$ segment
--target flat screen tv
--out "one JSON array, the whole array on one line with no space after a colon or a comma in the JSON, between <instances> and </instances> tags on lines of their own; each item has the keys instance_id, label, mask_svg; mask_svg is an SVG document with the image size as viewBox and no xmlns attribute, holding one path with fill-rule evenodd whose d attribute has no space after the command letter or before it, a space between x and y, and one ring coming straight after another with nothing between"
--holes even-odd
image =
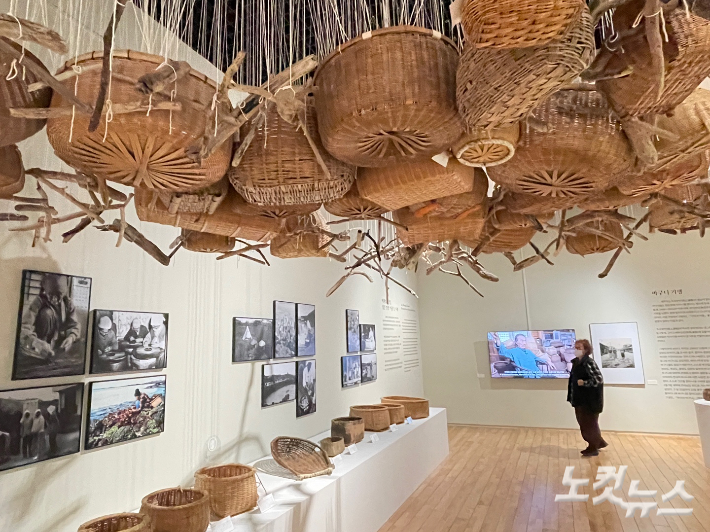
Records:
<instances>
[{"instance_id":1,"label":"flat screen tv","mask_svg":"<svg viewBox=\"0 0 710 532\"><path fill-rule=\"evenodd\" d=\"M488 342L491 373L493 378L568 378L574 356L574 346L576 339L575 331L571 329L558 329L554 330L516 331L507 331L489 332L487 336Z\"/></svg>"}]
</instances>

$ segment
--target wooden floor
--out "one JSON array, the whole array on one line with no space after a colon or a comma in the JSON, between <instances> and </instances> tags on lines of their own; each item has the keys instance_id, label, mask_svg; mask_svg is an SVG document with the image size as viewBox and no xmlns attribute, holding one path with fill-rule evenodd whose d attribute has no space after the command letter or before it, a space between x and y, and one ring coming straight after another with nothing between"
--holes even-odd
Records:
<instances>
[{"instance_id":1,"label":"wooden floor","mask_svg":"<svg viewBox=\"0 0 710 532\"><path fill-rule=\"evenodd\" d=\"M567 531L571 532L608 531L670 532L677 531L710 531L710 470L704 466L699 439L695 437L604 432L604 437L611 445L595 458L582 458L579 452L585 445L577 431L567 430L465 426L451 425L449 429L450 455L390 519L379 532L469 532L473 531L520 532ZM608 502L593 506L592 497L602 493L592 489L598 466L628 465L628 470L623 489L614 493L625 500L640 501L645 499L629 499L628 490L631 480L640 480L640 490L658 490L656 500L661 507L694 508L691 516L657 516L654 508L648 518L640 518L638 510L633 518L625 518L625 510ZM555 494L570 492L562 483L563 472L568 465L575 465L574 478L590 478L589 486L580 489L580 493L591 493L588 502L554 502ZM672 489L677 480L685 480L686 491L696 498L687 504L678 497L666 503L661 503L661 495Z\"/></svg>"}]
</instances>

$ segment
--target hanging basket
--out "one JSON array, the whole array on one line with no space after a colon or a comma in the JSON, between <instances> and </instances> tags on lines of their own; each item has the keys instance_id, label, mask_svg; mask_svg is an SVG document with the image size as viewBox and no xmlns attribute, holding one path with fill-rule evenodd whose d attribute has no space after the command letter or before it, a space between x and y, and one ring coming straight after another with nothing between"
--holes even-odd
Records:
<instances>
[{"instance_id":1,"label":"hanging basket","mask_svg":"<svg viewBox=\"0 0 710 532\"><path fill-rule=\"evenodd\" d=\"M333 215L354 220L373 220L379 218L389 210L361 196L358 189L358 183L356 182L344 197L328 202L324 206L325 210Z\"/></svg>"},{"instance_id":2,"label":"hanging basket","mask_svg":"<svg viewBox=\"0 0 710 532\"><path fill-rule=\"evenodd\" d=\"M270 251L271 255L282 259L327 257L329 253L328 237L322 233L318 232L318 229L328 229L325 221L320 213L316 212L306 216L295 216L285 220L281 233L277 235L271 240Z\"/></svg>"},{"instance_id":3,"label":"hanging basket","mask_svg":"<svg viewBox=\"0 0 710 532\"><path fill-rule=\"evenodd\" d=\"M157 192L161 202L170 214L184 213L213 214L228 195L229 189L229 182L225 178L212 185L200 190L191 192L174 192L161 190Z\"/></svg>"},{"instance_id":4,"label":"hanging basket","mask_svg":"<svg viewBox=\"0 0 710 532\"><path fill-rule=\"evenodd\" d=\"M10 199L13 195L22 191L25 183L25 174L20 150L14 145L8 145L10 146L0 147L0 199Z\"/></svg>"},{"instance_id":5,"label":"hanging basket","mask_svg":"<svg viewBox=\"0 0 710 532\"><path fill-rule=\"evenodd\" d=\"M151 521L151 532L204 532L209 524L210 514L209 497L206 492L194 489L171 488L153 492L142 499L141 509L140 513L148 515Z\"/></svg>"},{"instance_id":6,"label":"hanging basket","mask_svg":"<svg viewBox=\"0 0 710 532\"><path fill-rule=\"evenodd\" d=\"M271 443L271 452L274 459L278 464L290 471L301 480L323 475L330 475L334 469L326 452L318 446L310 441L298 438L288 437L277 437Z\"/></svg>"},{"instance_id":7,"label":"hanging basket","mask_svg":"<svg viewBox=\"0 0 710 532\"><path fill-rule=\"evenodd\" d=\"M710 91L703 88L697 88L693 93L674 109L669 116L663 115L656 117L656 124L658 128L677 135L678 139L655 138L655 146L657 150L660 164L670 165L684 158L706 151L710 149Z\"/></svg>"},{"instance_id":8,"label":"hanging basket","mask_svg":"<svg viewBox=\"0 0 710 532\"><path fill-rule=\"evenodd\" d=\"M669 230L678 230L683 231L697 227L698 223L698 218L690 213L685 212L677 206L666 202L656 202L649 209L649 225L652 229ZM704 187L697 185L687 185L683 186L677 186L661 191L663 195L673 200L685 203L692 203L704 193Z\"/></svg>"},{"instance_id":9,"label":"hanging basket","mask_svg":"<svg viewBox=\"0 0 710 532\"><path fill-rule=\"evenodd\" d=\"M98 518L85 523L79 527L77 532L151 532L151 527L150 516L136 513L119 513Z\"/></svg>"},{"instance_id":10,"label":"hanging basket","mask_svg":"<svg viewBox=\"0 0 710 532\"><path fill-rule=\"evenodd\" d=\"M647 195L633 196L627 195L623 193L615 186L600 194L591 197L580 202L578 206L583 210L596 211L617 210L621 208L640 203L646 199Z\"/></svg>"},{"instance_id":11,"label":"hanging basket","mask_svg":"<svg viewBox=\"0 0 710 532\"><path fill-rule=\"evenodd\" d=\"M427 399L404 396L388 396L380 398L383 404L395 404L404 406L405 410L405 417L412 417L412 419L421 419L429 417L429 402Z\"/></svg>"},{"instance_id":12,"label":"hanging basket","mask_svg":"<svg viewBox=\"0 0 710 532\"><path fill-rule=\"evenodd\" d=\"M315 100L320 135L325 148L338 159L360 167L386 166L401 162L428 158L447 149L461 136L462 128L455 101L456 81L455 76L458 54L455 44L437 32L414 26L395 26L369 32L342 45L322 61L315 75Z\"/></svg>"},{"instance_id":13,"label":"hanging basket","mask_svg":"<svg viewBox=\"0 0 710 532\"><path fill-rule=\"evenodd\" d=\"M519 228L517 229L510 229L504 230L495 235L482 249L482 253L488 254L510 252L516 251L524 247L529 244L536 233L535 228ZM477 246L477 242L466 243L473 248Z\"/></svg>"},{"instance_id":14,"label":"hanging basket","mask_svg":"<svg viewBox=\"0 0 710 532\"><path fill-rule=\"evenodd\" d=\"M458 108L467 125L471 128L493 129L515 124L525 119L531 111L562 86L573 81L591 63L595 49L592 18L585 6L580 18L562 39L543 46L519 50L479 49L466 43L457 71L457 98Z\"/></svg>"},{"instance_id":15,"label":"hanging basket","mask_svg":"<svg viewBox=\"0 0 710 532\"><path fill-rule=\"evenodd\" d=\"M671 188L690 184L703 179L707 179L710 165L710 153L706 151L685 157L680 160L676 159L656 165L653 170L638 176L631 176L624 180L619 182L618 187L621 192L630 196L638 197L666 190Z\"/></svg>"},{"instance_id":16,"label":"hanging basket","mask_svg":"<svg viewBox=\"0 0 710 532\"><path fill-rule=\"evenodd\" d=\"M538 196L529 194L512 193L508 192L500 204L502 206L514 213L534 215L542 215L564 209L571 209L586 198Z\"/></svg>"},{"instance_id":17,"label":"hanging basket","mask_svg":"<svg viewBox=\"0 0 710 532\"><path fill-rule=\"evenodd\" d=\"M379 405L361 405L350 407L350 417L361 417L364 421L366 431L382 432L388 429L390 425L390 415L388 410L385 406Z\"/></svg>"},{"instance_id":18,"label":"hanging basket","mask_svg":"<svg viewBox=\"0 0 710 532\"><path fill-rule=\"evenodd\" d=\"M119 113L120 106L144 101L145 107L149 105L148 97L141 94L133 87L137 79L145 74L154 72L164 61L163 57L131 51L115 51L112 60L111 105L114 110L112 120L106 125L107 109L95 133L88 133L89 116L78 112L51 118L47 122L47 135L58 157L81 172L136 187L175 191L189 191L203 188L220 180L225 174L230 164L232 145L227 141L199 165L186 156L185 149L198 142L204 134L211 101L215 93L215 84L203 75L192 71L159 93L153 94L152 104L171 101L171 91L175 90L173 101L181 105L181 110L159 110ZM93 104L100 81L103 52L93 52L66 63L60 74L78 65L84 73L61 82L76 92L78 99ZM52 102L52 108L72 108L59 94L55 93Z\"/></svg>"},{"instance_id":19,"label":"hanging basket","mask_svg":"<svg viewBox=\"0 0 710 532\"><path fill-rule=\"evenodd\" d=\"M404 405L391 403L387 404L382 403L381 406L385 406L387 408L389 415L389 424L403 424L405 421L405 409Z\"/></svg>"},{"instance_id":20,"label":"hanging basket","mask_svg":"<svg viewBox=\"0 0 710 532\"><path fill-rule=\"evenodd\" d=\"M548 221L554 216L554 212L550 212L537 214L522 214L513 212L502 206L497 206L494 211L490 214L489 220L491 225L495 228L500 230L530 228L536 227L535 219L540 224Z\"/></svg>"},{"instance_id":21,"label":"hanging basket","mask_svg":"<svg viewBox=\"0 0 710 532\"><path fill-rule=\"evenodd\" d=\"M256 470L252 467L240 464L228 464L219 466L202 468L195 473L195 484L196 488L208 493L212 514L219 519L240 514L252 510L257 504L258 494L255 474Z\"/></svg>"},{"instance_id":22,"label":"hanging basket","mask_svg":"<svg viewBox=\"0 0 710 532\"><path fill-rule=\"evenodd\" d=\"M488 167L495 166L505 163L513 157L520 135L520 126L517 122L510 125L491 130L475 129L458 140L451 149L453 153L460 163L468 166L479 167Z\"/></svg>"},{"instance_id":23,"label":"hanging basket","mask_svg":"<svg viewBox=\"0 0 710 532\"><path fill-rule=\"evenodd\" d=\"M363 419L359 417L342 417L331 420L331 438L342 438L345 446L347 446L358 443L364 439L365 423Z\"/></svg>"},{"instance_id":24,"label":"hanging basket","mask_svg":"<svg viewBox=\"0 0 710 532\"><path fill-rule=\"evenodd\" d=\"M566 237L565 244L568 251L573 254L584 255L605 253L619 248L619 241L624 239L623 229L620 223L607 220L601 220L588 223L572 230L577 234ZM584 231L585 227L604 232L614 238L606 238L605 236Z\"/></svg>"},{"instance_id":25,"label":"hanging basket","mask_svg":"<svg viewBox=\"0 0 710 532\"><path fill-rule=\"evenodd\" d=\"M183 229L181 233L183 240L183 248L189 251L204 253L226 253L232 250L236 243L235 238L222 235L216 235L214 234Z\"/></svg>"}]
</instances>

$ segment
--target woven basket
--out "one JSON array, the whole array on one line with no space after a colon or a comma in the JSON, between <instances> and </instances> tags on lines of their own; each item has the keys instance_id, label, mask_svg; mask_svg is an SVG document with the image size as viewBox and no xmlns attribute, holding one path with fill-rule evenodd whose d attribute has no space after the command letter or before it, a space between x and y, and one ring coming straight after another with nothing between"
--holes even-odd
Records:
<instances>
[{"instance_id":1,"label":"woven basket","mask_svg":"<svg viewBox=\"0 0 710 532\"><path fill-rule=\"evenodd\" d=\"M298 205L278 206L259 205L248 203L238 194L234 194L234 198L230 204L233 211L239 214L250 217L262 217L271 220L278 220L280 224L287 219L294 216L306 216L318 210L322 204L318 203Z\"/></svg>"},{"instance_id":2,"label":"woven basket","mask_svg":"<svg viewBox=\"0 0 710 532\"><path fill-rule=\"evenodd\" d=\"M384 406L388 409L389 417L389 424L403 424L405 421L405 408L403 405L390 403L391 404L384 404L384 403L377 406Z\"/></svg>"},{"instance_id":3,"label":"woven basket","mask_svg":"<svg viewBox=\"0 0 710 532\"><path fill-rule=\"evenodd\" d=\"M401 405L405 407L405 416L417 419L427 418L429 415L429 401L426 399L403 396L388 396L381 399L382 403L387 404L389 403Z\"/></svg>"},{"instance_id":4,"label":"woven basket","mask_svg":"<svg viewBox=\"0 0 710 532\"><path fill-rule=\"evenodd\" d=\"M81 172L138 187L177 191L189 191L205 187L220 180L229 168L232 146L227 141L200 165L187 158L185 149L199 141L204 134L210 103L215 93L215 87L212 81L194 70L178 81L174 101L182 105L181 111L152 110L149 115L145 112L114 114L106 130L106 112L95 132L88 133L89 116L78 112L72 121L72 114L48 119L47 125L48 138L58 157ZM140 95L134 88L135 81L144 74L155 71L157 66L165 62L163 57L131 51L118 51L113 53L111 96L112 106L135 103L143 98L148 105L148 97ZM100 82L101 68L90 68L102 63L103 52L94 52L77 57L76 64L84 69L84 73L61 82L75 91L81 101L94 103ZM169 85L163 92L153 95L153 102L169 101L173 85ZM55 93L52 100L52 108L70 106L59 94ZM72 59L59 73L72 69L75 63Z\"/></svg>"},{"instance_id":5,"label":"woven basket","mask_svg":"<svg viewBox=\"0 0 710 532\"><path fill-rule=\"evenodd\" d=\"M663 162L655 167L650 171L638 176L632 176L618 183L619 190L625 194L636 197L666 190L670 188L691 184L699 180L707 178L710 165L710 153L706 151L685 157L672 163L667 164Z\"/></svg>"},{"instance_id":6,"label":"woven basket","mask_svg":"<svg viewBox=\"0 0 710 532\"><path fill-rule=\"evenodd\" d=\"M653 204L649 209L649 226L654 229L669 230L684 230L694 228L698 225L698 218L681 210L676 206L663 202ZM663 195L675 200L685 203L691 203L698 198L704 193L703 187L698 185L691 185L689 186L678 186L661 191Z\"/></svg>"},{"instance_id":7,"label":"woven basket","mask_svg":"<svg viewBox=\"0 0 710 532\"><path fill-rule=\"evenodd\" d=\"M439 242L455 240L474 240L478 238L484 226L486 215L485 203L467 209L457 216L450 217L437 215L436 212L419 217L408 208L401 209L393 213L393 219L406 228L397 227L397 236L407 246L432 242Z\"/></svg>"},{"instance_id":8,"label":"woven basket","mask_svg":"<svg viewBox=\"0 0 710 532\"><path fill-rule=\"evenodd\" d=\"M204 491L193 489L170 488L154 492L143 498L140 513L148 515L151 520L151 532L204 532L209 524L210 514L209 495Z\"/></svg>"},{"instance_id":9,"label":"woven basket","mask_svg":"<svg viewBox=\"0 0 710 532\"><path fill-rule=\"evenodd\" d=\"M614 237L618 240L613 240L600 235L583 232L584 226L573 229L577 234L573 236L568 236L565 242L567 250L573 254L584 255L604 253L619 248L619 240L623 240L624 236L623 229L620 223L607 220L592 222L584 225L594 229L602 231Z\"/></svg>"},{"instance_id":10,"label":"woven basket","mask_svg":"<svg viewBox=\"0 0 710 532\"><path fill-rule=\"evenodd\" d=\"M466 134L457 141L452 148L453 153L460 163L468 166L479 167L488 167L495 166L505 163L513 157L520 135L520 126L517 122L510 125L490 130L476 129Z\"/></svg>"},{"instance_id":11,"label":"woven basket","mask_svg":"<svg viewBox=\"0 0 710 532\"><path fill-rule=\"evenodd\" d=\"M270 251L271 255L284 259L299 258L327 257L329 253L328 237L321 233L308 232L316 228L326 229L327 225L320 213L316 212L306 216L294 216L285 220L282 232L271 239ZM306 231L299 234L293 234L298 231Z\"/></svg>"},{"instance_id":12,"label":"woven basket","mask_svg":"<svg viewBox=\"0 0 710 532\"><path fill-rule=\"evenodd\" d=\"M11 72L14 57L4 52L0 52L0 120L2 124L0 131L0 147L17 143L30 137L39 131L44 127L46 120L41 120L11 117L9 109L14 108L45 108L49 106L52 96L52 90L47 87L40 90L31 92L27 90L28 85L40 81L29 69L16 64L19 73L10 80L6 79ZM39 65L44 64L26 49L22 51L26 57ZM2 40L20 51L21 46L7 39Z\"/></svg>"},{"instance_id":13,"label":"woven basket","mask_svg":"<svg viewBox=\"0 0 710 532\"><path fill-rule=\"evenodd\" d=\"M591 197L582 201L578 204L579 208L583 210L595 211L616 210L628 206L640 203L646 199L647 195L636 196L632 196L624 194L617 187L613 187L600 194Z\"/></svg>"},{"instance_id":14,"label":"woven basket","mask_svg":"<svg viewBox=\"0 0 710 532\"><path fill-rule=\"evenodd\" d=\"M660 129L668 131L677 135L679 139L658 138L654 144L658 152L659 164L672 164L681 159L710 149L710 91L703 88L698 88L679 105L675 108L670 116L661 115L656 118L656 124Z\"/></svg>"},{"instance_id":15,"label":"woven basket","mask_svg":"<svg viewBox=\"0 0 710 532\"><path fill-rule=\"evenodd\" d=\"M339 437L327 437L319 441L319 446L325 451L328 457L333 457L338 455L344 452L345 447L343 438Z\"/></svg>"},{"instance_id":16,"label":"woven basket","mask_svg":"<svg viewBox=\"0 0 710 532\"><path fill-rule=\"evenodd\" d=\"M151 532L151 526L150 517L144 514L130 513L119 513L98 518L85 523L79 527L77 532Z\"/></svg>"},{"instance_id":17,"label":"woven basket","mask_svg":"<svg viewBox=\"0 0 710 532\"><path fill-rule=\"evenodd\" d=\"M461 21L468 41L481 48L487 47L498 48L522 48L539 46L564 37L580 16L585 4L582 0L500 0L493 2L482 0L467 0L462 10Z\"/></svg>"},{"instance_id":18,"label":"woven basket","mask_svg":"<svg viewBox=\"0 0 710 532\"><path fill-rule=\"evenodd\" d=\"M360 220L367 220L376 219L380 217L388 211L388 209L362 197L359 192L357 181L347 194L341 198L324 204L325 210L331 214L345 218Z\"/></svg>"},{"instance_id":19,"label":"woven basket","mask_svg":"<svg viewBox=\"0 0 710 532\"><path fill-rule=\"evenodd\" d=\"M339 418L336 418L331 421L331 438L342 438L345 446L347 446L358 443L364 439L365 423L363 419L359 417L343 417Z\"/></svg>"},{"instance_id":20,"label":"woven basket","mask_svg":"<svg viewBox=\"0 0 710 532\"><path fill-rule=\"evenodd\" d=\"M325 451L315 444L307 440L290 437L277 437L271 443L271 452L274 459L277 463L290 471L301 480L323 475L330 475L334 469Z\"/></svg>"},{"instance_id":21,"label":"woven basket","mask_svg":"<svg viewBox=\"0 0 710 532\"><path fill-rule=\"evenodd\" d=\"M213 214L229 193L229 182L225 178L216 183L198 191L184 192L158 191L158 196L165 207L170 214L183 213L198 213Z\"/></svg>"},{"instance_id":22,"label":"woven basket","mask_svg":"<svg viewBox=\"0 0 710 532\"><path fill-rule=\"evenodd\" d=\"M234 249L236 242L235 238L222 235L216 235L214 234L183 229L181 233L183 240L183 248L189 251L204 253L226 253Z\"/></svg>"},{"instance_id":23,"label":"woven basket","mask_svg":"<svg viewBox=\"0 0 710 532\"><path fill-rule=\"evenodd\" d=\"M554 216L554 212L543 213L534 215L528 214L522 214L511 211L504 207L497 207L494 211L490 213L489 217L490 225L495 228L501 230L527 228L536 227L535 219L539 223L547 222Z\"/></svg>"},{"instance_id":24,"label":"woven basket","mask_svg":"<svg viewBox=\"0 0 710 532\"><path fill-rule=\"evenodd\" d=\"M454 43L431 30L410 26L395 26L370 32L344 44L323 60L315 74L315 100L320 135L325 148L336 158L360 167L385 166L409 160L428 158L447 149L462 135L462 125L456 107L456 70L458 52Z\"/></svg>"},{"instance_id":25,"label":"woven basket","mask_svg":"<svg viewBox=\"0 0 710 532\"><path fill-rule=\"evenodd\" d=\"M21 192L24 187L25 181L25 174L20 150L14 145L8 145L10 146L0 147L0 199L9 199L15 194Z\"/></svg>"},{"instance_id":26,"label":"woven basket","mask_svg":"<svg viewBox=\"0 0 710 532\"><path fill-rule=\"evenodd\" d=\"M365 424L365 430L370 431L379 432L387 430L390 425L390 415L388 409L382 405L359 405L350 407L349 417L359 417L363 419Z\"/></svg>"},{"instance_id":27,"label":"woven basket","mask_svg":"<svg viewBox=\"0 0 710 532\"><path fill-rule=\"evenodd\" d=\"M536 233L536 229L531 228L519 228L502 230L492 237L486 245L482 247L481 252L486 254L510 252L516 251L528 245ZM476 248L481 241L464 241L464 244L472 248ZM487 226L480 238L482 239L494 229L492 226Z\"/></svg>"},{"instance_id":28,"label":"woven basket","mask_svg":"<svg viewBox=\"0 0 710 532\"><path fill-rule=\"evenodd\" d=\"M212 514L220 519L230 516L234 516L252 510L257 504L258 495L254 468L240 464L228 464L219 466L202 468L195 473L195 484L196 488L208 493Z\"/></svg>"},{"instance_id":29,"label":"woven basket","mask_svg":"<svg viewBox=\"0 0 710 532\"><path fill-rule=\"evenodd\" d=\"M458 108L468 127L490 129L517 123L526 118L530 111L565 84L574 80L591 62L595 48L592 21L588 10L584 8L580 19L563 39L540 47L516 50L478 49L469 44L465 45L457 73L457 98Z\"/></svg>"},{"instance_id":30,"label":"woven basket","mask_svg":"<svg viewBox=\"0 0 710 532\"><path fill-rule=\"evenodd\" d=\"M586 198L548 197L542 197L529 194L507 193L500 205L514 213L536 215L542 215L563 209L571 209Z\"/></svg>"}]
</instances>

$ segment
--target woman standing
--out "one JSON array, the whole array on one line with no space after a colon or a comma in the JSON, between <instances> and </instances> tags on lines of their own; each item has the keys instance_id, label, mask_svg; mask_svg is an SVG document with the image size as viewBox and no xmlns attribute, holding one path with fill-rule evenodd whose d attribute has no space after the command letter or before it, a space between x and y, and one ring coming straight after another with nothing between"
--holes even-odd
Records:
<instances>
[{"instance_id":1,"label":"woman standing","mask_svg":"<svg viewBox=\"0 0 710 532\"><path fill-rule=\"evenodd\" d=\"M592 348L588 339L576 340L575 347L575 357L573 361L569 379L567 400L573 406L583 439L588 443L588 447L580 453L585 457L598 456L599 450L609 445L602 437L598 422L599 415L603 409L603 377L597 365L591 356Z\"/></svg>"}]
</instances>

